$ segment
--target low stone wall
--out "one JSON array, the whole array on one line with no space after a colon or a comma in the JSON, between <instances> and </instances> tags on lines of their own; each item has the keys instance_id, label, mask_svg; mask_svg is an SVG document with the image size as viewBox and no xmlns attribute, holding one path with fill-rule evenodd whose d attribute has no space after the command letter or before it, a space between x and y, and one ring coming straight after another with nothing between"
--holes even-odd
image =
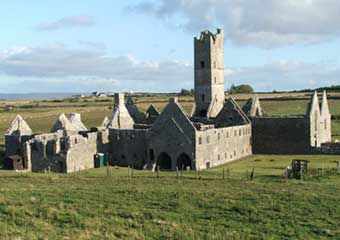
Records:
<instances>
[{"instance_id":1,"label":"low stone wall","mask_svg":"<svg viewBox=\"0 0 340 240\"><path fill-rule=\"evenodd\" d=\"M340 155L340 143L326 143L328 144L324 144L319 148L313 148L312 151L313 154L321 154L336 155Z\"/></svg>"}]
</instances>

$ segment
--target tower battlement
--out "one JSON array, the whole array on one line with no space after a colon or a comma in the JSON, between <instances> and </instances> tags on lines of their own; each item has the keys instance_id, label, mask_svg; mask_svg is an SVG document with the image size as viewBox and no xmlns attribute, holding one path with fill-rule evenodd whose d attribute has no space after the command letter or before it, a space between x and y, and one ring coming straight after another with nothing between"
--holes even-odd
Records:
<instances>
[{"instance_id":1,"label":"tower battlement","mask_svg":"<svg viewBox=\"0 0 340 240\"><path fill-rule=\"evenodd\" d=\"M207 30L206 31L202 31L199 37L195 37L195 42L205 44L210 42L215 43L221 39L222 38L223 40L223 30L218 28L216 34L213 33Z\"/></svg>"}]
</instances>

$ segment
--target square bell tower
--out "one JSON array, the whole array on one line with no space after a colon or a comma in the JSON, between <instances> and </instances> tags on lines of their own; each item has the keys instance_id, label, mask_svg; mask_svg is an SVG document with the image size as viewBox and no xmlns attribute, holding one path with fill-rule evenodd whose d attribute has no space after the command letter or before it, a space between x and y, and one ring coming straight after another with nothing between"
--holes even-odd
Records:
<instances>
[{"instance_id":1,"label":"square bell tower","mask_svg":"<svg viewBox=\"0 0 340 240\"><path fill-rule=\"evenodd\" d=\"M215 118L223 107L225 101L224 80L224 45L223 32L221 29L217 29L217 33L214 34L209 31L202 32L199 38L195 37L194 42L194 58L195 92L195 106L194 117L200 117Z\"/></svg>"}]
</instances>

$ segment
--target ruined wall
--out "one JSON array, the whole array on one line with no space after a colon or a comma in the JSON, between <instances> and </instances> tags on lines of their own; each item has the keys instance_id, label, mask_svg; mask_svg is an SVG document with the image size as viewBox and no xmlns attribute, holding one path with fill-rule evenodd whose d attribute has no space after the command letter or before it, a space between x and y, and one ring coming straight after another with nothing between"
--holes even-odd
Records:
<instances>
[{"instance_id":1,"label":"ruined wall","mask_svg":"<svg viewBox=\"0 0 340 240\"><path fill-rule=\"evenodd\" d=\"M6 157L15 155L19 155L22 156L23 151L24 147L24 143L31 139L33 137L29 136L21 136L9 135L5 135L5 148L6 152L5 153Z\"/></svg>"},{"instance_id":2,"label":"ruined wall","mask_svg":"<svg viewBox=\"0 0 340 240\"><path fill-rule=\"evenodd\" d=\"M218 166L233 161L243 158L252 154L251 137L251 124L246 124L248 125L230 127L224 128L212 129L204 131L198 131L196 137L196 169L204 169Z\"/></svg>"},{"instance_id":3,"label":"ruined wall","mask_svg":"<svg viewBox=\"0 0 340 240\"><path fill-rule=\"evenodd\" d=\"M319 129L320 135L320 143L322 144L324 143L328 143L332 141L331 126L331 116L329 115L323 116L325 115L321 115L320 120L320 125Z\"/></svg>"},{"instance_id":4,"label":"ruined wall","mask_svg":"<svg viewBox=\"0 0 340 240\"><path fill-rule=\"evenodd\" d=\"M82 170L94 168L94 156L97 152L97 135L96 131L91 133L87 133L86 136L75 135L68 137L67 142L68 146L66 150L67 151L66 164L66 173Z\"/></svg>"},{"instance_id":5,"label":"ruined wall","mask_svg":"<svg viewBox=\"0 0 340 240\"><path fill-rule=\"evenodd\" d=\"M109 147L108 151L111 157L111 165L126 166L130 165L136 168L142 169L146 163L147 159L146 148L146 130L142 129L128 130L130 129L110 129L109 136Z\"/></svg>"},{"instance_id":6,"label":"ruined wall","mask_svg":"<svg viewBox=\"0 0 340 240\"><path fill-rule=\"evenodd\" d=\"M103 153L105 154L109 152L109 145L110 147L109 140L109 129L98 129L97 149L98 154L99 153Z\"/></svg>"},{"instance_id":7,"label":"ruined wall","mask_svg":"<svg viewBox=\"0 0 340 240\"><path fill-rule=\"evenodd\" d=\"M252 120L252 134L253 152L256 154L302 154L310 152L311 141L310 124L309 119L301 116L302 117L276 117L254 118Z\"/></svg>"},{"instance_id":8,"label":"ruined wall","mask_svg":"<svg viewBox=\"0 0 340 240\"><path fill-rule=\"evenodd\" d=\"M37 136L28 143L25 150L24 157L27 161L31 163L31 170L34 172L57 172L62 173L66 172L65 168L65 164L66 154L62 152L60 146L63 136L61 131L57 133L47 134Z\"/></svg>"},{"instance_id":9,"label":"ruined wall","mask_svg":"<svg viewBox=\"0 0 340 240\"><path fill-rule=\"evenodd\" d=\"M24 158L30 163L32 172L47 172L68 173L85 169L94 168L94 156L97 152L97 132L89 133L84 133L84 136L77 134L70 136L63 136L63 132L57 132L59 133L46 134L37 136L25 145Z\"/></svg>"}]
</instances>

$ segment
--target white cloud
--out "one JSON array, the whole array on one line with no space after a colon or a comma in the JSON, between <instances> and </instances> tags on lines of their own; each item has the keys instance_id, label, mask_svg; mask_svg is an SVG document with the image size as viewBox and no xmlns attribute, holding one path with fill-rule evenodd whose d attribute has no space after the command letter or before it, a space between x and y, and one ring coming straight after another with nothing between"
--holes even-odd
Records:
<instances>
[{"instance_id":1,"label":"white cloud","mask_svg":"<svg viewBox=\"0 0 340 240\"><path fill-rule=\"evenodd\" d=\"M165 21L168 25L174 22L180 22L179 26L191 33L196 33L204 29L217 27L219 26L224 28L226 33L226 38L238 45L250 45L264 48L268 48L297 43L303 43L307 44L324 41L339 36L340 32L338 25L340 18L340 1L336 0L230 0L161 0L159 1L145 1L133 6L129 6L128 10L132 12L151 14Z\"/></svg>"},{"instance_id":2,"label":"white cloud","mask_svg":"<svg viewBox=\"0 0 340 240\"><path fill-rule=\"evenodd\" d=\"M53 31L58 30L64 28L83 27L89 27L94 25L95 23L93 19L89 16L81 15L79 16L74 16L62 18L58 20L50 22L41 23L35 28L39 31Z\"/></svg>"},{"instance_id":3,"label":"white cloud","mask_svg":"<svg viewBox=\"0 0 340 240\"><path fill-rule=\"evenodd\" d=\"M183 88L193 88L194 83L193 64L176 61L165 61L159 62L142 60L133 55L121 56L110 56L106 49L91 48L87 49L80 48L72 49L60 44L42 47L24 47L0 51L0 88L4 91L26 91L35 92L67 91L67 92L99 90L104 91L127 91L166 92L177 91ZM339 83L340 69L329 63L308 63L293 61L280 61L261 66L234 68L225 68L226 85L234 84L249 83L258 91L288 90L311 88Z\"/></svg>"},{"instance_id":4,"label":"white cloud","mask_svg":"<svg viewBox=\"0 0 340 240\"><path fill-rule=\"evenodd\" d=\"M76 49L72 49L60 44L50 45L52 46L38 47L24 47L8 50L0 51L0 75L14 78L16 83L25 81L27 85L38 87L40 90L42 86L53 88L64 89L70 92L70 88L81 87L89 89L91 84L101 89L106 88L112 88L114 83L127 90L137 90L153 91L174 91L191 83L193 78L193 72L191 64L184 63L177 61L166 61L158 62L141 60L132 55L122 56L110 56L105 49L100 49L92 48L86 49L80 48Z\"/></svg>"}]
</instances>

